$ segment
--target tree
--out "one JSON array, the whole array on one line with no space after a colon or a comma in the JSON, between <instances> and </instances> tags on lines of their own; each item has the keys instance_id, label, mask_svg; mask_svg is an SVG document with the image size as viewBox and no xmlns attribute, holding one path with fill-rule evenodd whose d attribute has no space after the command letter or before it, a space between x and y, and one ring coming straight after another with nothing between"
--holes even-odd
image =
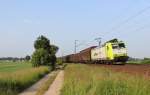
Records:
<instances>
[{"instance_id":1,"label":"tree","mask_svg":"<svg viewBox=\"0 0 150 95\"><path fill-rule=\"evenodd\" d=\"M54 45L50 45L50 43L49 39L43 36L39 36L35 42L34 45L35 51L32 56L32 60L31 61L34 67L36 67L42 65L50 65L54 71L55 68L56 58L56 55L55 55L57 52L59 48L58 47Z\"/></svg>"},{"instance_id":2,"label":"tree","mask_svg":"<svg viewBox=\"0 0 150 95\"><path fill-rule=\"evenodd\" d=\"M145 57L144 60L150 60L150 58Z\"/></svg>"},{"instance_id":3,"label":"tree","mask_svg":"<svg viewBox=\"0 0 150 95\"><path fill-rule=\"evenodd\" d=\"M46 39L46 37L42 35L43 36L39 36L37 39L34 44L34 47L36 50L42 48L46 50L48 50L46 51L50 53L50 47L51 49L50 45L50 41L49 41L47 37Z\"/></svg>"},{"instance_id":4,"label":"tree","mask_svg":"<svg viewBox=\"0 0 150 95\"><path fill-rule=\"evenodd\" d=\"M52 54L50 58L51 62L52 71L53 70L54 70L56 66L56 62L57 60L56 56Z\"/></svg>"},{"instance_id":5,"label":"tree","mask_svg":"<svg viewBox=\"0 0 150 95\"><path fill-rule=\"evenodd\" d=\"M53 45L51 45L51 50L50 48L51 54L51 58L50 56L51 60L51 65L53 71L55 69L56 61L57 61L56 54L59 49L57 46Z\"/></svg>"},{"instance_id":6,"label":"tree","mask_svg":"<svg viewBox=\"0 0 150 95\"><path fill-rule=\"evenodd\" d=\"M34 67L37 67L41 65L50 65L51 60L50 62L50 57L48 52L42 48L38 49L34 52L32 56L32 60L31 61Z\"/></svg>"},{"instance_id":7,"label":"tree","mask_svg":"<svg viewBox=\"0 0 150 95\"><path fill-rule=\"evenodd\" d=\"M25 60L29 61L31 58L28 54L25 58Z\"/></svg>"},{"instance_id":8,"label":"tree","mask_svg":"<svg viewBox=\"0 0 150 95\"><path fill-rule=\"evenodd\" d=\"M50 52L51 50L51 54L55 55L59 49L57 46L53 45L51 45Z\"/></svg>"}]
</instances>

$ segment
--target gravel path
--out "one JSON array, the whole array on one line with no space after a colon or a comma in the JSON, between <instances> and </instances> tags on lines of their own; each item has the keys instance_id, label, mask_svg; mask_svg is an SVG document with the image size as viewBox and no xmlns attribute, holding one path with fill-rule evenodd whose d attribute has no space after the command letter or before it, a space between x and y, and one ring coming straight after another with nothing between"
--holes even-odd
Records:
<instances>
[{"instance_id":1,"label":"gravel path","mask_svg":"<svg viewBox=\"0 0 150 95\"><path fill-rule=\"evenodd\" d=\"M46 80L47 82L50 77L55 75L58 71L53 71L55 72L51 72L51 73L47 75L35 84L21 93L18 95L36 95L37 91L41 88L42 84L46 82Z\"/></svg>"},{"instance_id":2,"label":"gravel path","mask_svg":"<svg viewBox=\"0 0 150 95\"><path fill-rule=\"evenodd\" d=\"M55 80L52 84L49 89L44 95L60 95L60 91L63 85L64 77L64 71L60 71Z\"/></svg>"}]
</instances>

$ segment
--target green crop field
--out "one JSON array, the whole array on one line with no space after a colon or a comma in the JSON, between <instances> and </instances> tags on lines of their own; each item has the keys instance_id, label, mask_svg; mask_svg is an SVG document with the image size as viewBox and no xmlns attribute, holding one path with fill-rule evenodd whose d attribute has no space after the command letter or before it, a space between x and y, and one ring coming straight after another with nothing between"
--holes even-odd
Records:
<instances>
[{"instance_id":1,"label":"green crop field","mask_svg":"<svg viewBox=\"0 0 150 95\"><path fill-rule=\"evenodd\" d=\"M131 61L126 62L129 64L150 64L150 59L146 59L148 60L143 60Z\"/></svg>"},{"instance_id":2,"label":"green crop field","mask_svg":"<svg viewBox=\"0 0 150 95\"><path fill-rule=\"evenodd\" d=\"M150 95L150 80L134 75L130 75L123 73L116 72L112 72L112 71L103 67L93 67L88 65L80 64L71 64L73 65L68 65L65 69L65 79L63 88L61 91L61 95Z\"/></svg>"},{"instance_id":3,"label":"green crop field","mask_svg":"<svg viewBox=\"0 0 150 95\"><path fill-rule=\"evenodd\" d=\"M15 71L24 69L28 68L32 68L32 65L30 63L24 62L10 62L4 61L0 61L0 72L14 72Z\"/></svg>"},{"instance_id":4,"label":"green crop field","mask_svg":"<svg viewBox=\"0 0 150 95\"><path fill-rule=\"evenodd\" d=\"M1 61L0 64L0 95L17 95L17 94L33 84L34 83L36 82L46 74L49 72L49 68L45 66L42 66L37 68L33 68L31 64L32 63L26 62L11 62Z\"/></svg>"}]
</instances>

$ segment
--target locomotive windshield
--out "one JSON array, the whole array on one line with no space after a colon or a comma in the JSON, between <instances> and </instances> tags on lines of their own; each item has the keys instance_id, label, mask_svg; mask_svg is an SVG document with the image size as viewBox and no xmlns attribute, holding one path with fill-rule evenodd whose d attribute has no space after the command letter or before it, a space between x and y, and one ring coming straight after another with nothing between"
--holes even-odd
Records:
<instances>
[{"instance_id":1,"label":"locomotive windshield","mask_svg":"<svg viewBox=\"0 0 150 95\"><path fill-rule=\"evenodd\" d=\"M125 48L125 44L124 43L120 43L118 44L113 44L112 47L114 49Z\"/></svg>"},{"instance_id":2,"label":"locomotive windshield","mask_svg":"<svg viewBox=\"0 0 150 95\"><path fill-rule=\"evenodd\" d=\"M119 48L118 45L112 45L112 48L115 49Z\"/></svg>"},{"instance_id":3,"label":"locomotive windshield","mask_svg":"<svg viewBox=\"0 0 150 95\"><path fill-rule=\"evenodd\" d=\"M119 48L125 48L125 44L124 43L120 43L119 46Z\"/></svg>"}]
</instances>

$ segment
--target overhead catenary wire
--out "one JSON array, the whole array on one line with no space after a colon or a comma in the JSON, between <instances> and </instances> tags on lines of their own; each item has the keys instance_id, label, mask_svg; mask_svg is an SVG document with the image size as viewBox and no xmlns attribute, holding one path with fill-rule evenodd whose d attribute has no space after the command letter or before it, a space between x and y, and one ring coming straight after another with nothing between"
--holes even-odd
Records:
<instances>
[{"instance_id":1,"label":"overhead catenary wire","mask_svg":"<svg viewBox=\"0 0 150 95\"><path fill-rule=\"evenodd\" d=\"M78 44L77 47L83 46L89 44L90 43L94 43L92 42L96 40L94 39L91 40L91 39L87 41L85 41L83 42Z\"/></svg>"},{"instance_id":2,"label":"overhead catenary wire","mask_svg":"<svg viewBox=\"0 0 150 95\"><path fill-rule=\"evenodd\" d=\"M89 46L89 44L94 43L92 42L96 40L94 39L95 40L91 40L80 43L79 44L75 43L75 54L77 52L77 48L81 47L82 46ZM79 40L74 40L77 41L79 42Z\"/></svg>"},{"instance_id":3,"label":"overhead catenary wire","mask_svg":"<svg viewBox=\"0 0 150 95\"><path fill-rule=\"evenodd\" d=\"M116 26L112 27L111 30L105 33L104 36L108 35L110 33L115 31L121 27L125 24L129 22L137 17L145 12L150 9L150 6L147 7L139 11L135 14L129 17L125 20L121 22Z\"/></svg>"},{"instance_id":4,"label":"overhead catenary wire","mask_svg":"<svg viewBox=\"0 0 150 95\"><path fill-rule=\"evenodd\" d=\"M104 37L110 33L118 29L124 25L137 17L145 12L150 9L150 6L147 7L139 11L135 14L129 17L125 20L121 22L116 26L111 28L111 30L105 33L102 37ZM93 40L87 41L79 44L75 46L77 47L84 46L88 46L89 42L91 41L95 41L95 39ZM138 31L144 28L145 26L142 27L135 30L133 31Z\"/></svg>"},{"instance_id":5,"label":"overhead catenary wire","mask_svg":"<svg viewBox=\"0 0 150 95\"><path fill-rule=\"evenodd\" d=\"M149 27L149 23L148 25L145 25L137 28L129 32L135 32L140 31L146 28L147 27Z\"/></svg>"},{"instance_id":6,"label":"overhead catenary wire","mask_svg":"<svg viewBox=\"0 0 150 95\"><path fill-rule=\"evenodd\" d=\"M96 39L92 40L91 40L84 42L83 42L79 44L78 45L77 47L83 46L87 46L91 45L91 43L95 42ZM135 30L129 32L134 32L139 31L143 29L146 29L144 28L149 26L149 24L147 25L145 25L141 27L135 29ZM101 39L102 39L102 38L101 37Z\"/></svg>"}]
</instances>

